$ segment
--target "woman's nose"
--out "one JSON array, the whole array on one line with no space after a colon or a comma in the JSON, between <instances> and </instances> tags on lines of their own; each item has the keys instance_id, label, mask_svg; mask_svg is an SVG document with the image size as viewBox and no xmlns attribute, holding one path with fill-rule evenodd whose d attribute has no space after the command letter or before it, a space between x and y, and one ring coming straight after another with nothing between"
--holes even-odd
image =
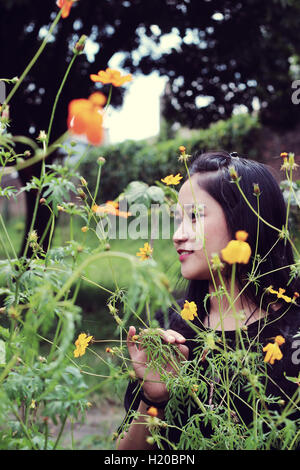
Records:
<instances>
[{"instance_id":1,"label":"woman's nose","mask_svg":"<svg viewBox=\"0 0 300 470\"><path fill-rule=\"evenodd\" d=\"M173 242L176 243L182 242L187 240L189 239L189 235L184 223L181 223L177 228L173 236Z\"/></svg>"}]
</instances>

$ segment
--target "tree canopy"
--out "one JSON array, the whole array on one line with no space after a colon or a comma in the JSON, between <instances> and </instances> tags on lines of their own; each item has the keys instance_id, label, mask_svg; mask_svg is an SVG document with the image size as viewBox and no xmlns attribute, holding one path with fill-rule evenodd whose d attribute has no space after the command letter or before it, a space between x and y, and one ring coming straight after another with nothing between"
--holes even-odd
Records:
<instances>
[{"instance_id":1,"label":"tree canopy","mask_svg":"<svg viewBox=\"0 0 300 470\"><path fill-rule=\"evenodd\" d=\"M237 106L242 105L252 111L255 97L260 104L262 121L270 125L282 127L290 126L299 118L298 108L291 102L292 60L298 60L300 32L298 25L300 6L295 0L263 2L259 0L234 1L224 0L115 0L79 0L73 6L69 17L61 21L54 32L52 40L14 97L11 108L12 128L13 133L31 133L33 137L42 129L47 129L52 107L58 87L72 54L72 47L83 33L100 48L90 60L83 55L78 58L74 65L59 102L53 130L53 139L66 130L67 103L73 98L86 97L96 87L89 79L89 74L107 67L111 58L117 53L122 53L122 65L128 72L149 74L154 70L168 77L168 84L163 107L164 115L169 121L193 128L206 127L217 119L229 117ZM0 0L1 18L0 22L1 78L19 76L35 53L47 28L57 12L56 0ZM165 49L158 47L170 32L177 40L172 47ZM114 89L112 104L116 106L122 103L122 89Z\"/></svg>"}]
</instances>

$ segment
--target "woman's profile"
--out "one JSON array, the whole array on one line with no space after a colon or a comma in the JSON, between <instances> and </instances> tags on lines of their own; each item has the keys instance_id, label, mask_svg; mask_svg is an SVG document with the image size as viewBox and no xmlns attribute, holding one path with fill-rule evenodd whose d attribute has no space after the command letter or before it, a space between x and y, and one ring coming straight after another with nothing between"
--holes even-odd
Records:
<instances>
[{"instance_id":1,"label":"woman's profile","mask_svg":"<svg viewBox=\"0 0 300 470\"><path fill-rule=\"evenodd\" d=\"M296 336L300 331L300 305L297 301L300 290L300 281L296 272L290 267L295 266L294 252L287 229L287 209L279 185L266 165L222 151L195 154L187 176L179 191L176 212L176 229L173 236L174 249L178 252L182 277L188 280L187 290L177 303L180 308L170 308L167 316L159 311L156 316L160 326L158 330L160 342L174 352L162 368L156 368L151 360L143 332L137 335L136 327L129 326L127 342L129 354L137 379L129 383L125 397L126 416L120 429L117 449L122 450L153 449L187 449L254 448L281 448L281 441L271 433L295 433L289 443L295 448L300 439L296 424L300 418L298 386L299 362L295 353ZM245 250L238 261L232 258L235 247ZM160 425L152 421L154 415Z\"/></svg>"}]
</instances>

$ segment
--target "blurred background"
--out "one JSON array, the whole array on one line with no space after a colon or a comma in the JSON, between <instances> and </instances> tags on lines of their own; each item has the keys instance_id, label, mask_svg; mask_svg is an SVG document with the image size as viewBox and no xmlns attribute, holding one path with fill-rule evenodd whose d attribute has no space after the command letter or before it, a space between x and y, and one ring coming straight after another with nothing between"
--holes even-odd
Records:
<instances>
[{"instance_id":1,"label":"blurred background","mask_svg":"<svg viewBox=\"0 0 300 470\"><path fill-rule=\"evenodd\" d=\"M284 190L285 173L280 172L281 152L294 152L296 162L300 163L300 92L300 32L299 25L300 5L297 0L245 0L241 1L214 0L80 0L73 5L69 17L59 22L45 50L10 102L10 131L15 135L26 135L36 140L40 131L47 129L56 93L73 54L72 49L83 33L88 37L84 53L75 61L58 103L50 143L66 131L68 103L75 98L86 98L97 89L108 95L110 85L94 84L88 76L108 66L133 75L133 81L120 88L113 89L111 106L105 120L105 139L100 147L89 149L79 171L87 181L92 192L96 185L97 159L101 155L107 160L102 170L101 183L97 204L114 199L133 181L142 181L150 185L171 173L185 172L178 160L178 147L183 144L189 152L223 149L268 164ZM40 45L58 11L54 0L0 0L0 79L20 76ZM114 334L114 327L108 322L100 323L101 318L107 318L106 293L97 287L97 283L114 290L117 281L119 286L126 287L128 280L127 266L112 262L111 266L91 267L86 276L96 284L82 282L77 302L83 307L83 329L103 338ZM0 207L16 250L21 252L32 214L36 194L29 190L12 199L0 198ZM155 240L153 256L161 269L169 275L172 288L176 290L180 266L170 240ZM34 175L39 176L41 167L37 165L2 178L2 187L12 186L19 188L26 185ZM65 214L60 214L53 246L65 246L69 239L69 222ZM113 240L110 248L135 254L147 238L135 240ZM36 230L41 234L47 223L50 212L39 206ZM297 236L299 223L296 202L292 201L291 219ZM61 150L50 156L47 163L64 162L65 153ZM80 154L86 151L88 144L81 140L76 147ZM88 245L97 247L97 238L88 232ZM300 184L297 172L294 178L296 194L300 197ZM80 243L82 221L76 222L78 237ZM76 193L70 191L69 201L76 201ZM0 260L5 258L3 246L0 245Z\"/></svg>"}]
</instances>

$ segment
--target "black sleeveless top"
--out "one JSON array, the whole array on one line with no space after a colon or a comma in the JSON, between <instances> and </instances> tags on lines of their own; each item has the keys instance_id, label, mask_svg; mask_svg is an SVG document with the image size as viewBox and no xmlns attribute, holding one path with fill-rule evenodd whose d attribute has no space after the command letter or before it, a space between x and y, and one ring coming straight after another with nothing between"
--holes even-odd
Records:
<instances>
[{"instance_id":1,"label":"black sleeveless top","mask_svg":"<svg viewBox=\"0 0 300 470\"><path fill-rule=\"evenodd\" d=\"M300 389L297 383L290 381L286 377L299 377L300 351L300 337L294 338L300 331L300 307L296 305L289 305L285 303L276 313L276 320L270 318L266 322L262 319L249 324L246 332L241 332L246 342L258 336L259 348L257 346L257 341L253 342L255 351L260 351L263 356L266 354L261 349L269 342L273 343L275 336L282 335L285 339L285 343L279 347L284 357L280 361L276 360L273 365L266 363L267 373L266 390L265 397L271 397L266 406L272 413L281 412L283 404L281 400L288 401L288 397L292 397L296 391ZM197 360L202 376L205 375L208 363L204 353L200 359L199 352L197 357L197 345L199 351L199 343L195 342L196 333L180 315L170 308L166 317L161 311L156 314L156 318L163 329L172 329L180 333L188 340L184 343L189 347L189 361ZM251 426L253 415L252 400L249 401L249 391L246 378L242 382L238 394L234 393L233 407L238 413L233 413L232 418L236 423L241 422L247 426ZM119 434L126 424L131 422L131 411L137 410L141 399L139 391L140 387L139 382L133 381L128 384L124 400L126 415L122 424L119 429ZM178 403L176 412L178 417L168 424L174 424L181 428L185 426L192 415L199 413L199 407L195 406L194 401L190 400L183 409L178 411ZM168 440L176 445L180 445L181 431L173 426L166 430ZM236 330L224 331L226 344L233 351L236 343ZM201 401L205 406L212 402L213 387L207 386L208 390L200 397ZM200 424L202 436L208 439L212 431L210 424ZM300 420L300 406L298 402L298 410L287 418L294 420ZM169 423L168 417L176 415L166 408L165 419ZM222 331L215 331L216 335L222 340ZM184 302L183 298L177 302L182 309ZM163 441L164 449L173 449ZM199 327L197 318L192 322ZM213 331L202 327L203 332ZM176 390L170 390L171 395L176 394ZM198 450L202 449L200 442ZM208 354L214 354L213 350ZM282 314L287 308L288 311Z\"/></svg>"}]
</instances>

